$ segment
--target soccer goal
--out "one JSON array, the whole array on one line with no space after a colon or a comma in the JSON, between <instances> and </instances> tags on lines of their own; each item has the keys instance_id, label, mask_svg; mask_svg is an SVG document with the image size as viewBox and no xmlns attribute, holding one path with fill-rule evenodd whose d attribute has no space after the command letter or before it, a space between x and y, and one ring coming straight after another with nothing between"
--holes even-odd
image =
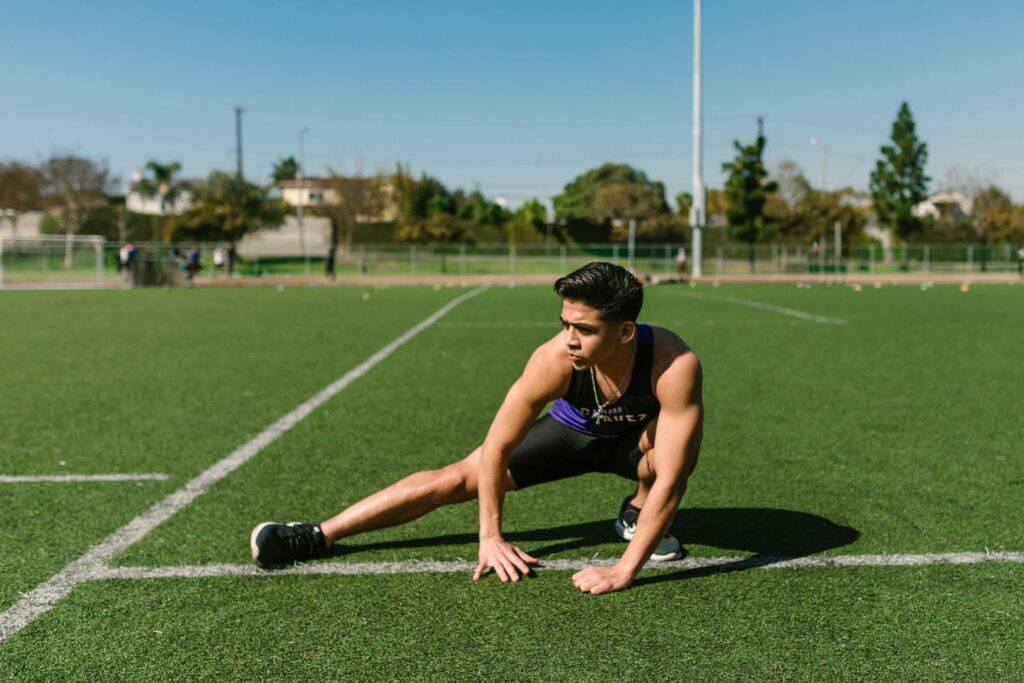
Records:
<instances>
[{"instance_id":1,"label":"soccer goal","mask_svg":"<svg viewBox=\"0 0 1024 683\"><path fill-rule=\"evenodd\" d=\"M46 235L24 236L0 235L0 287L100 287L106 284L104 261L105 240L102 236L86 235Z\"/></svg>"}]
</instances>

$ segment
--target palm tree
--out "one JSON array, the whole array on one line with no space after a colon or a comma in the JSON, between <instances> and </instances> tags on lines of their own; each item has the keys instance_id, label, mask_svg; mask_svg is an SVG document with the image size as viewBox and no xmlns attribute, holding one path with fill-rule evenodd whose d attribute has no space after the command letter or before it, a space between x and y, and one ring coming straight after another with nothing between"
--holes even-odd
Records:
<instances>
[{"instance_id":1,"label":"palm tree","mask_svg":"<svg viewBox=\"0 0 1024 683\"><path fill-rule=\"evenodd\" d=\"M172 212L184 188L184 184L174 176L181 170L181 165L178 161L163 164L151 159L145 167L150 173L149 177L145 177L133 184L133 189L146 197L151 198L159 196L161 214L166 214L169 206Z\"/></svg>"}]
</instances>

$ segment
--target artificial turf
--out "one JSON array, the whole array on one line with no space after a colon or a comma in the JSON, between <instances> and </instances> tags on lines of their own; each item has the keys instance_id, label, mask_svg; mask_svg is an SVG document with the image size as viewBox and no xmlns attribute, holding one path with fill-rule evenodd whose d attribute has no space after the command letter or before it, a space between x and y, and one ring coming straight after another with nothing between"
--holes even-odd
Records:
<instances>
[{"instance_id":1,"label":"artificial turf","mask_svg":"<svg viewBox=\"0 0 1024 683\"><path fill-rule=\"evenodd\" d=\"M596 599L574 593L567 573L550 570L518 587L456 575L231 578L86 584L0 648L0 673L40 681L63 667L69 678L206 679L794 680L1020 678L1023 614L1017 565L986 566L752 571L695 575L646 571L628 592ZM648 288L643 319L677 330L699 353L705 370L706 424L702 457L673 529L693 556L912 553L1024 549L1024 467L1020 455L1024 368L1015 358L1024 332L1024 287L994 285L957 289L748 286ZM0 559L0 609L30 588L462 291L459 289L288 289L8 294L0 298L0 347L18 350L0 360L0 474L143 471L171 473L169 482L0 485L0 527L6 551ZM536 344L557 332L558 299L545 288L494 288L460 306L122 555L115 564L164 566L248 561L248 530L262 519L321 519L408 472L445 465L478 445L505 391ZM508 495L505 527L511 540L544 558L612 557L622 551L609 523L631 484L610 476L590 475ZM351 539L327 562L475 558L476 509L469 505L442 509L409 525ZM752 301L845 320L847 324L819 322L745 304Z\"/></svg>"}]
</instances>

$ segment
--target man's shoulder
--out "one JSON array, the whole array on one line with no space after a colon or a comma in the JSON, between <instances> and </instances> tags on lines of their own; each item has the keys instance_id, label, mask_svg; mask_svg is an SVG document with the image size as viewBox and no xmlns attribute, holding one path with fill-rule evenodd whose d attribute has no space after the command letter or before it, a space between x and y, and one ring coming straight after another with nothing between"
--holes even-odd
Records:
<instances>
[{"instance_id":1,"label":"man's shoulder","mask_svg":"<svg viewBox=\"0 0 1024 683\"><path fill-rule=\"evenodd\" d=\"M694 354L693 350L682 337L672 330L662 327L650 325L653 337L654 353L656 359L665 358L669 359L689 354Z\"/></svg>"},{"instance_id":2,"label":"man's shoulder","mask_svg":"<svg viewBox=\"0 0 1024 683\"><path fill-rule=\"evenodd\" d=\"M693 349L675 332L664 327L650 326L653 334L653 357L654 373L658 375L671 366L682 366L688 372L697 372L699 365L699 360Z\"/></svg>"},{"instance_id":3,"label":"man's shoulder","mask_svg":"<svg viewBox=\"0 0 1024 683\"><path fill-rule=\"evenodd\" d=\"M550 340L541 344L534 349L517 383L532 394L544 396L546 400L551 400L565 393L572 375L572 366L565 351L564 347L555 336Z\"/></svg>"}]
</instances>

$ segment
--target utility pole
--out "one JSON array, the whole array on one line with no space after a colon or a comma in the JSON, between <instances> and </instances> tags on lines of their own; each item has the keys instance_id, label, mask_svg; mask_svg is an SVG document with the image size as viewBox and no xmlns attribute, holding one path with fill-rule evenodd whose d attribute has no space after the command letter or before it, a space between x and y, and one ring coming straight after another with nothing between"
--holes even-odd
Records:
<instances>
[{"instance_id":1,"label":"utility pole","mask_svg":"<svg viewBox=\"0 0 1024 683\"><path fill-rule=\"evenodd\" d=\"M236 132L236 150L237 168L236 173L239 180L243 179L243 162L242 139L242 114L245 110L240 106L235 106Z\"/></svg>"},{"instance_id":2,"label":"utility pole","mask_svg":"<svg viewBox=\"0 0 1024 683\"><path fill-rule=\"evenodd\" d=\"M701 37L702 33L701 14L701 0L694 0L694 48L693 71L693 118L692 187L693 201L691 211L692 240L693 278L702 277L702 228L706 224L705 189L703 179L702 148L702 132Z\"/></svg>"}]
</instances>

